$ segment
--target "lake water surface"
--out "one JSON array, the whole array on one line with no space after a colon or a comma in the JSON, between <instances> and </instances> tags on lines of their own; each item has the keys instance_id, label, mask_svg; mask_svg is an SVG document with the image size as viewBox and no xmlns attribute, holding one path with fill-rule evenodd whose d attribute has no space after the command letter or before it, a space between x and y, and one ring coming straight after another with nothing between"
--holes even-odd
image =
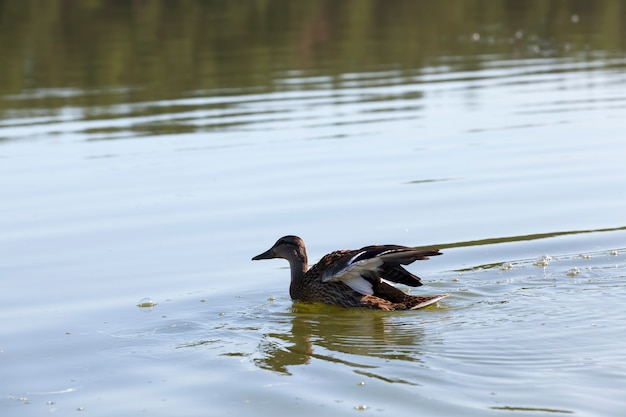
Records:
<instances>
[{"instance_id":1,"label":"lake water surface","mask_svg":"<svg viewBox=\"0 0 626 417\"><path fill-rule=\"evenodd\" d=\"M292 2L274 0L261 2L10 2L0 5L0 244L0 412L3 416L62 415L123 416L328 415L503 416L621 416L626 410L626 168L626 47L626 4L619 2L318 1ZM440 247L444 255L409 267L426 283L413 293L451 295L435 306L411 312L385 312L292 303L288 295L289 268L285 261L249 261L285 234L298 234L307 244L311 263L333 250L383 243Z\"/></svg>"}]
</instances>

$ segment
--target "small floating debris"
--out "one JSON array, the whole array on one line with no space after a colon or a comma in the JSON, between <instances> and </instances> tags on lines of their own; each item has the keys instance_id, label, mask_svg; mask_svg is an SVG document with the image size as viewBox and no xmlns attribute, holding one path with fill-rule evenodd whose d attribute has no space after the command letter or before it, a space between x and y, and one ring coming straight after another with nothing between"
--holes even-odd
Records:
<instances>
[{"instance_id":1,"label":"small floating debris","mask_svg":"<svg viewBox=\"0 0 626 417\"><path fill-rule=\"evenodd\" d=\"M139 308L143 309L152 310L157 304L157 303L149 298L142 298L137 305Z\"/></svg>"},{"instance_id":2,"label":"small floating debris","mask_svg":"<svg viewBox=\"0 0 626 417\"><path fill-rule=\"evenodd\" d=\"M510 263L505 263L501 265L500 265L499 269L502 271L506 271L512 269L513 267L514 266Z\"/></svg>"},{"instance_id":3,"label":"small floating debris","mask_svg":"<svg viewBox=\"0 0 626 417\"><path fill-rule=\"evenodd\" d=\"M547 267L552 259L554 259L552 257L547 255L542 255L539 260L538 260L532 265L539 267Z\"/></svg>"},{"instance_id":4,"label":"small floating debris","mask_svg":"<svg viewBox=\"0 0 626 417\"><path fill-rule=\"evenodd\" d=\"M360 411L364 411L368 409L369 408L365 405L358 405L354 407L354 409Z\"/></svg>"},{"instance_id":5,"label":"small floating debris","mask_svg":"<svg viewBox=\"0 0 626 417\"><path fill-rule=\"evenodd\" d=\"M616 250L611 250L610 252L609 250L609 255L613 256L617 256L618 255L618 251Z\"/></svg>"},{"instance_id":6,"label":"small floating debris","mask_svg":"<svg viewBox=\"0 0 626 417\"><path fill-rule=\"evenodd\" d=\"M573 267L568 270L566 274L567 276L574 277L580 274L580 272L579 268L575 267Z\"/></svg>"}]
</instances>

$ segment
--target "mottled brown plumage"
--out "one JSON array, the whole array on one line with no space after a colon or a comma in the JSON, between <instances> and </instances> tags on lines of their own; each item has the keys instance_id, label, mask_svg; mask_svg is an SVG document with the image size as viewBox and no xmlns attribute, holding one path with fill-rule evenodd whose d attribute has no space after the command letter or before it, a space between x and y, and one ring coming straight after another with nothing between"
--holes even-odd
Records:
<instances>
[{"instance_id":1,"label":"mottled brown plumage","mask_svg":"<svg viewBox=\"0 0 626 417\"><path fill-rule=\"evenodd\" d=\"M253 260L277 258L283 258L289 261L291 272L290 294L292 299L304 302L317 302L344 307L366 307L387 310L396 310L417 309L434 303L449 295L423 296L412 296L384 281L390 281L412 286L421 286L420 278L405 270L401 265L407 265L417 260L427 259L431 256L442 255L437 249L418 249L395 245L381 245L369 246L356 250L339 250L326 255L316 264L307 270L307 253L303 242L298 236L285 236L277 241L269 250L252 258Z\"/></svg>"}]
</instances>

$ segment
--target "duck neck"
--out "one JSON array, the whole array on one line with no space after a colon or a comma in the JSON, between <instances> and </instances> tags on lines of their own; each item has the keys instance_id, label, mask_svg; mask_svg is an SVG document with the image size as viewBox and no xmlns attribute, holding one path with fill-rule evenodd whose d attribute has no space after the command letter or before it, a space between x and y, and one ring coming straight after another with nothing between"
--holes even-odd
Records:
<instances>
[{"instance_id":1,"label":"duck neck","mask_svg":"<svg viewBox=\"0 0 626 417\"><path fill-rule=\"evenodd\" d=\"M298 299L298 296L303 284L304 278L308 268L308 262L306 253L304 250L300 250L292 257L288 259L290 266L291 274L290 295L292 299Z\"/></svg>"}]
</instances>

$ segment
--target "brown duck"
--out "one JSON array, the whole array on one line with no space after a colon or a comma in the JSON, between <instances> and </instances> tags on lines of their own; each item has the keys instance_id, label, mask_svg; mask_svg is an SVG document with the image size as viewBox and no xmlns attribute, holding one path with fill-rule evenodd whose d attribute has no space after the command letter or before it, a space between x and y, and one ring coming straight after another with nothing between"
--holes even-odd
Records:
<instances>
[{"instance_id":1,"label":"brown duck","mask_svg":"<svg viewBox=\"0 0 626 417\"><path fill-rule=\"evenodd\" d=\"M410 295L386 282L390 281L414 287L422 285L420 278L410 273L402 267L416 261L443 254L436 249L419 249L396 245L381 245L367 246L357 250L339 250L326 255L316 264L307 270L308 264L306 249L303 240L296 236L283 236L269 250L252 258L252 260L283 258L289 262L291 271L290 295L292 299L304 302L317 302L344 307L366 307L387 310L398 310L417 309L434 303L449 295L423 296Z\"/></svg>"}]
</instances>

